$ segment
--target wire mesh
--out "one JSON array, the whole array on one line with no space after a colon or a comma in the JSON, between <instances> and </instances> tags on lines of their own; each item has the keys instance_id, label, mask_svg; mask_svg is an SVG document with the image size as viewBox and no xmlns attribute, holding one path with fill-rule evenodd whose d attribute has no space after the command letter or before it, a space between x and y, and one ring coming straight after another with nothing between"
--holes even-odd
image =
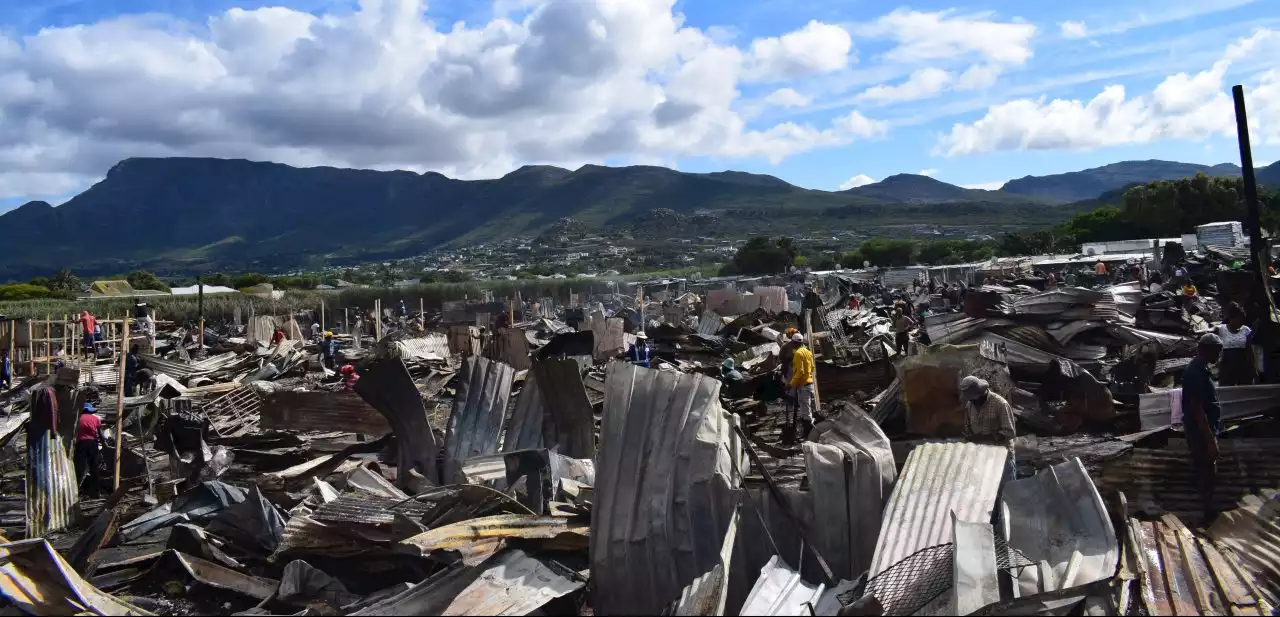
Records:
<instances>
[{"instance_id":1,"label":"wire mesh","mask_svg":"<svg viewBox=\"0 0 1280 617\"><path fill-rule=\"evenodd\" d=\"M839 603L846 606L866 595L874 596L882 608L884 616L913 614L953 587L954 544L948 543L925 548L912 554L868 580L865 584L838 596ZM1011 575L1016 576L1022 568L1035 564L1022 553L1011 547L1001 537L996 537L994 551L997 570L1012 570Z\"/></svg>"}]
</instances>

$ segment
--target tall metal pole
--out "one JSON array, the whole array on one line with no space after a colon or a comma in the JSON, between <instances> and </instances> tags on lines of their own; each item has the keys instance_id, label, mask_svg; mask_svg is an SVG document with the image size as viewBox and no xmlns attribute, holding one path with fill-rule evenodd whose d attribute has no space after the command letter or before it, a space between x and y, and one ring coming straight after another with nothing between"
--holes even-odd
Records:
<instances>
[{"instance_id":1,"label":"tall metal pole","mask_svg":"<svg viewBox=\"0 0 1280 617\"><path fill-rule=\"evenodd\" d=\"M1269 253L1266 265L1260 256L1261 252L1266 251L1262 238L1256 180L1251 152L1247 115L1243 86L1237 84L1232 90L1234 99L1237 130L1247 210L1247 224L1250 240L1250 250L1252 265L1264 287L1266 283L1266 266L1270 264Z\"/></svg>"},{"instance_id":2,"label":"tall metal pole","mask_svg":"<svg viewBox=\"0 0 1280 617\"><path fill-rule=\"evenodd\" d=\"M197 354L202 354L204 343L204 336L203 287L202 278L197 276L198 300L198 330L196 339L198 344L197 350Z\"/></svg>"}]
</instances>

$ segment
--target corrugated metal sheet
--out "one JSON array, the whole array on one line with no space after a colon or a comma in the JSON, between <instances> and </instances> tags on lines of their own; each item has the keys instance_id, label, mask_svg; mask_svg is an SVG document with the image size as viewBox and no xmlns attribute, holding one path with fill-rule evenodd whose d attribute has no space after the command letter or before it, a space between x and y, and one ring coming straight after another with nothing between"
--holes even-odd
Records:
<instances>
[{"instance_id":1,"label":"corrugated metal sheet","mask_svg":"<svg viewBox=\"0 0 1280 617\"><path fill-rule=\"evenodd\" d=\"M118 363L113 362L105 365L96 365L90 366L82 365L80 369L79 382L81 386L92 385L100 387L115 386L118 384L119 376L119 370Z\"/></svg>"},{"instance_id":2,"label":"corrugated metal sheet","mask_svg":"<svg viewBox=\"0 0 1280 617\"><path fill-rule=\"evenodd\" d=\"M625 350L624 326L622 318L605 318L602 312L593 312L580 329L592 330L594 337L594 356L597 361L605 360Z\"/></svg>"},{"instance_id":3,"label":"corrugated metal sheet","mask_svg":"<svg viewBox=\"0 0 1280 617\"><path fill-rule=\"evenodd\" d=\"M462 368L457 392L445 437L445 458L443 476L449 482L459 479L463 462L469 458L498 452L500 436L507 413L508 402L515 371L508 365L481 357L470 357Z\"/></svg>"},{"instance_id":4,"label":"corrugated metal sheet","mask_svg":"<svg viewBox=\"0 0 1280 617\"><path fill-rule=\"evenodd\" d=\"M939 313L925 318L923 323L932 344L955 344L964 342L991 327L1012 325L1012 321L1004 319L982 317L978 318L970 317L962 313Z\"/></svg>"},{"instance_id":5,"label":"corrugated metal sheet","mask_svg":"<svg viewBox=\"0 0 1280 617\"><path fill-rule=\"evenodd\" d=\"M26 495L26 537L31 538L40 538L69 527L72 522L74 504L78 501L78 483L73 463L57 434L49 432L46 438L29 439L27 446Z\"/></svg>"},{"instance_id":6,"label":"corrugated metal sheet","mask_svg":"<svg viewBox=\"0 0 1280 617\"><path fill-rule=\"evenodd\" d=\"M1197 521L1201 518L1201 500L1192 475L1189 450L1184 439L1171 439L1165 449L1134 448L1129 455L1102 464L1100 474L1095 479L1104 495L1120 490L1129 498L1130 510L1157 515L1168 511L1186 520ZM1219 511L1229 510L1246 494L1274 487L1280 475L1280 439L1224 439L1219 441L1219 455L1214 505Z\"/></svg>"},{"instance_id":7,"label":"corrugated metal sheet","mask_svg":"<svg viewBox=\"0 0 1280 617\"><path fill-rule=\"evenodd\" d=\"M1280 493L1268 490L1263 496L1249 495L1242 498L1237 509L1222 513L1207 531L1207 535L1225 550L1232 564L1244 569L1238 576L1263 593L1269 605L1262 615L1280 604Z\"/></svg>"},{"instance_id":8,"label":"corrugated metal sheet","mask_svg":"<svg viewBox=\"0 0 1280 617\"><path fill-rule=\"evenodd\" d=\"M433 482L440 482L436 461L438 446L427 417L427 412L417 387L402 360L395 359L382 359L373 361L363 372L355 387L357 394L382 414L392 427L397 441L397 484L406 487L410 477L409 470L414 470Z\"/></svg>"},{"instance_id":9,"label":"corrugated metal sheet","mask_svg":"<svg viewBox=\"0 0 1280 617\"><path fill-rule=\"evenodd\" d=\"M391 432L391 427L384 416L354 393L317 391L277 391L265 395L260 418L260 428L297 431L341 432L380 436Z\"/></svg>"},{"instance_id":10,"label":"corrugated metal sheet","mask_svg":"<svg viewBox=\"0 0 1280 617\"><path fill-rule=\"evenodd\" d=\"M928 443L915 447L908 456L883 515L883 521L869 573L872 577L921 549L950 542L953 536L953 527L950 513L954 512L959 520L970 522L990 522L998 490L1001 484L1007 451L1004 447L961 443Z\"/></svg>"},{"instance_id":11,"label":"corrugated metal sheet","mask_svg":"<svg viewBox=\"0 0 1280 617\"><path fill-rule=\"evenodd\" d=\"M536 376L546 412L543 424L544 443L562 455L580 459L594 459L596 454L594 413L586 392L579 364L573 360L544 360L534 365L531 372Z\"/></svg>"},{"instance_id":12,"label":"corrugated metal sheet","mask_svg":"<svg viewBox=\"0 0 1280 617\"><path fill-rule=\"evenodd\" d=\"M450 338L442 333L429 333L424 336L397 340L380 342L380 346L386 345L385 356L405 360L409 359L424 360L447 360L451 357Z\"/></svg>"},{"instance_id":13,"label":"corrugated metal sheet","mask_svg":"<svg viewBox=\"0 0 1280 617\"><path fill-rule=\"evenodd\" d=\"M400 545L425 557L436 551L458 551L466 557L474 546L489 544L508 539L545 539L566 538L571 535L583 537L589 534L589 527L584 522L561 516L538 516L519 514L504 514L476 518L434 528L403 540Z\"/></svg>"},{"instance_id":14,"label":"corrugated metal sheet","mask_svg":"<svg viewBox=\"0 0 1280 617\"><path fill-rule=\"evenodd\" d=\"M498 330L490 340L484 355L492 360L506 364L516 370L526 370L530 367L529 348L529 343L525 335L525 331L518 328L504 328Z\"/></svg>"},{"instance_id":15,"label":"corrugated metal sheet","mask_svg":"<svg viewBox=\"0 0 1280 617\"><path fill-rule=\"evenodd\" d=\"M1222 419L1227 420L1247 417L1262 414L1280 409L1280 385L1274 384L1265 385L1223 386L1217 389ZM1172 418L1170 390L1156 393L1139 395L1139 411L1142 430L1150 429L1170 425Z\"/></svg>"},{"instance_id":16,"label":"corrugated metal sheet","mask_svg":"<svg viewBox=\"0 0 1280 617\"><path fill-rule=\"evenodd\" d=\"M724 615L728 593L727 574L732 562L741 516L740 509L735 509L723 538L720 555L721 559L709 572L696 578L682 591L680 599L676 602L674 614L678 616L695 615L715 616Z\"/></svg>"},{"instance_id":17,"label":"corrugated metal sheet","mask_svg":"<svg viewBox=\"0 0 1280 617\"><path fill-rule=\"evenodd\" d=\"M205 376L218 371L228 369L241 362L240 356L235 352L227 352L200 361L188 362L173 361L146 354L138 354L148 367L158 372L166 374L176 379L183 380L193 377Z\"/></svg>"},{"instance_id":18,"label":"corrugated metal sheet","mask_svg":"<svg viewBox=\"0 0 1280 617\"><path fill-rule=\"evenodd\" d=\"M1250 576L1232 556L1232 551L1221 544L1197 536L1174 515L1166 515L1157 521L1128 520L1128 536L1137 570L1137 593L1148 614L1157 617L1180 615L1269 615L1275 605L1253 583Z\"/></svg>"},{"instance_id":19,"label":"corrugated metal sheet","mask_svg":"<svg viewBox=\"0 0 1280 617\"><path fill-rule=\"evenodd\" d=\"M480 566L450 568L395 596L352 614L353 616L408 615L474 616L489 615L528 615L550 601L581 589L585 583L583 579L559 566L555 566L532 557L519 550L512 549L496 555Z\"/></svg>"},{"instance_id":20,"label":"corrugated metal sheet","mask_svg":"<svg viewBox=\"0 0 1280 617\"><path fill-rule=\"evenodd\" d=\"M1041 564L1039 568L1023 568L1017 577L1021 596L1085 585L1095 581L1109 579L1115 574L1119 553L1116 534L1105 504L1080 460L1074 458L1043 470L1034 476L1005 484L1001 498L1007 515L1008 543L1017 548L1033 562ZM1050 610L1065 608L1085 598L1082 592L1078 597L1056 600L1045 607ZM1053 574L1040 571L1047 566Z\"/></svg>"},{"instance_id":21,"label":"corrugated metal sheet","mask_svg":"<svg viewBox=\"0 0 1280 617\"><path fill-rule=\"evenodd\" d=\"M896 378L895 370L888 358L880 359L847 366L842 366L827 362L818 362L815 366L819 387L823 396L831 398L840 397L861 393L865 396L870 396L883 390Z\"/></svg>"},{"instance_id":22,"label":"corrugated metal sheet","mask_svg":"<svg viewBox=\"0 0 1280 617\"><path fill-rule=\"evenodd\" d=\"M0 592L15 608L32 615L60 615L83 614L102 615L114 617L147 615L151 614L99 590L80 577L49 543L41 537L0 545Z\"/></svg>"},{"instance_id":23,"label":"corrugated metal sheet","mask_svg":"<svg viewBox=\"0 0 1280 617\"><path fill-rule=\"evenodd\" d=\"M773 556L761 571L757 580L739 614L796 617L807 617L810 613L810 606L816 607L826 588L822 583L810 584L805 582L798 572L788 566L777 556Z\"/></svg>"},{"instance_id":24,"label":"corrugated metal sheet","mask_svg":"<svg viewBox=\"0 0 1280 617\"><path fill-rule=\"evenodd\" d=\"M545 405L536 374L529 373L511 411L503 439L502 452L509 452L527 449L537 449L546 447L544 439L544 424L546 417Z\"/></svg>"},{"instance_id":25,"label":"corrugated metal sheet","mask_svg":"<svg viewBox=\"0 0 1280 617\"><path fill-rule=\"evenodd\" d=\"M852 580L868 569L875 550L880 528L880 516L897 474L889 440L874 420L857 410L848 410L819 424L821 432L815 441L807 441L802 444L809 478L809 498L814 518L810 538L838 579Z\"/></svg>"},{"instance_id":26,"label":"corrugated metal sheet","mask_svg":"<svg viewBox=\"0 0 1280 617\"><path fill-rule=\"evenodd\" d=\"M656 614L679 597L685 585L720 563L723 537L734 508L735 478L732 473L733 462L742 458L741 446L733 436L729 418L718 405L719 382L706 376L648 369L617 361L608 367L605 407L597 465L597 484L591 532L591 559L594 600L592 606L599 614Z\"/></svg>"},{"instance_id":27,"label":"corrugated metal sheet","mask_svg":"<svg viewBox=\"0 0 1280 617\"><path fill-rule=\"evenodd\" d=\"M783 312L788 309L788 300L785 287L771 286L761 286L753 288L753 293L757 299L757 305L758 307L775 314ZM752 311L756 307L752 307Z\"/></svg>"}]
</instances>

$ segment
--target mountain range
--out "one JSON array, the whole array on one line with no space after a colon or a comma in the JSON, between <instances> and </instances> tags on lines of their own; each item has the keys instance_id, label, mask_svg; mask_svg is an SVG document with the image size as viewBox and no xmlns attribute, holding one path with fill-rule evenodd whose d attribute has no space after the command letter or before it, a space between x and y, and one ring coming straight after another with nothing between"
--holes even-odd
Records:
<instances>
[{"instance_id":1,"label":"mountain range","mask_svg":"<svg viewBox=\"0 0 1280 617\"><path fill-rule=\"evenodd\" d=\"M661 167L609 167L586 165L574 171L548 166L525 166L497 179L465 181L434 173L293 167L277 163L205 158L138 158L121 161L101 181L58 207L33 201L0 216L0 243L6 254L0 262L0 280L31 278L64 266L88 275L107 274L142 267L170 273L319 266L332 259L371 260L413 255L442 245L461 246L540 232L567 216L593 229L618 229L643 220L658 208L681 214L699 214L758 227L790 216L830 225L837 216L843 225L938 224L937 216L950 213L972 225L971 212L1018 220L1022 226L1053 223L1071 215L1062 204L1085 200L1136 182L1178 178L1200 172L1218 175L1240 174L1234 165L1205 166L1163 161L1128 161L1078 172L1013 180L997 191L966 189L920 175L902 174L847 191L831 192L799 188L773 176L740 172L688 173ZM1257 170L1260 182L1280 187L1280 162ZM678 229L668 235L695 234L699 229Z\"/></svg>"}]
</instances>

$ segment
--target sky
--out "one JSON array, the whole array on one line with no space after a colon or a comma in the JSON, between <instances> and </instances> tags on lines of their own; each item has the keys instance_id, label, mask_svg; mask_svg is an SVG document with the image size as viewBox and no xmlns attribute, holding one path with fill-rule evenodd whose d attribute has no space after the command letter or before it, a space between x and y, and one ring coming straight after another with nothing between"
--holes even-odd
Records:
<instances>
[{"instance_id":1,"label":"sky","mask_svg":"<svg viewBox=\"0 0 1280 617\"><path fill-rule=\"evenodd\" d=\"M128 157L203 156L275 161L295 165L434 171L465 179L499 177L525 164L660 165L691 172L738 170L774 175L802 187L836 191L902 173L919 173L962 186L996 188L1011 178L1067 172L1124 160L1155 158L1204 163L1239 162L1231 86L1245 85L1254 158L1259 165L1280 159L1280 6L1276 0L1084 0L1074 3L924 0L907 5L873 0L167 0L0 0L0 211L37 198L59 204L103 178L115 163Z\"/></svg>"}]
</instances>

